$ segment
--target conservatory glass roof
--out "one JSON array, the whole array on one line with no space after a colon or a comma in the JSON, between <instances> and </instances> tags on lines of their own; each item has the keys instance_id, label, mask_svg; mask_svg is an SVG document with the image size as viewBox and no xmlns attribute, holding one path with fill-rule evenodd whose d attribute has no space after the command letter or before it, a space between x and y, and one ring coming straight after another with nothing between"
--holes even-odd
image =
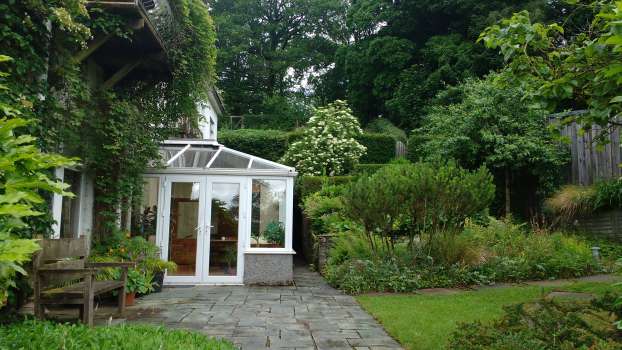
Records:
<instances>
[{"instance_id":1,"label":"conservatory glass roof","mask_svg":"<svg viewBox=\"0 0 622 350\"><path fill-rule=\"evenodd\" d=\"M201 142L196 141L185 144L179 140L164 143L159 150L161 165L166 170L202 170L206 171L213 170L225 170L232 173L236 168L241 175L245 172L276 172L291 175L295 175L295 169L291 167L287 166L231 149L217 143Z\"/></svg>"}]
</instances>

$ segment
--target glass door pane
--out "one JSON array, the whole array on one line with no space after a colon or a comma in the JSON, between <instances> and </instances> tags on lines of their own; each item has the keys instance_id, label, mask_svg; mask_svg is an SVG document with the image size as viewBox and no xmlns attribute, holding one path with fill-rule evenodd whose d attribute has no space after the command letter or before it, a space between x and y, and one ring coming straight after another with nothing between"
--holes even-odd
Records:
<instances>
[{"instance_id":1,"label":"glass door pane","mask_svg":"<svg viewBox=\"0 0 622 350\"><path fill-rule=\"evenodd\" d=\"M240 187L240 183L219 183L215 182L212 184L211 201L211 220L209 252L209 276L237 276L238 272L238 254Z\"/></svg>"},{"instance_id":2,"label":"glass door pane","mask_svg":"<svg viewBox=\"0 0 622 350\"><path fill-rule=\"evenodd\" d=\"M197 252L199 229L200 225L199 216L200 182L172 182L170 194L170 214L168 242L168 260L175 262L178 267L176 271L169 271L168 276L195 276L197 273Z\"/></svg>"}]
</instances>

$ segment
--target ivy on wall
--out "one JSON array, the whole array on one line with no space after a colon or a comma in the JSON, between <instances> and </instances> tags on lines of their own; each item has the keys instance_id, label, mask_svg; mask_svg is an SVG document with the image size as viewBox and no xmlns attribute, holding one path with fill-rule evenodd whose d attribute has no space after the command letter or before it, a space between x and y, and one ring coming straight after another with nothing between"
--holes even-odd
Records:
<instances>
[{"instance_id":1,"label":"ivy on wall","mask_svg":"<svg viewBox=\"0 0 622 350\"><path fill-rule=\"evenodd\" d=\"M215 30L207 7L202 0L169 0L174 18L173 33L166 33L169 40L166 53L169 61L171 74L156 80L125 83L105 92L87 78L86 66L74 58L75 54L86 47L88 42L96 36L108 34L131 40L131 34L126 27L124 19L99 8L86 8L86 0L37 0L25 1L9 0L0 4L3 19L0 23L0 40L3 44L2 53L15 57L15 64L3 68L11 74L0 79L8 87L6 95L23 102L24 116L32 121L30 132L39 138L41 148L48 151L61 151L80 158L85 171L94 175L96 189L96 237L101 237L113 229L118 218L118 208L129 205L130 200L141 196L142 174L151 160L156 158L158 145L162 140L180 132L187 134L198 124L196 103L205 99L215 76Z\"/></svg>"}]
</instances>

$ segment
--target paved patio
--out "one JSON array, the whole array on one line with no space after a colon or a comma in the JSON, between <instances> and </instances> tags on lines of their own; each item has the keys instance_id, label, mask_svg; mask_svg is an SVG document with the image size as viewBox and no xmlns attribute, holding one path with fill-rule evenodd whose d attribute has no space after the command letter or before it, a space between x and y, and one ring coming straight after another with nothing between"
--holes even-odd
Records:
<instances>
[{"instance_id":1,"label":"paved patio","mask_svg":"<svg viewBox=\"0 0 622 350\"><path fill-rule=\"evenodd\" d=\"M228 339L244 349L402 349L367 312L360 307L353 297L345 295L326 284L320 275L303 267L295 267L295 285L283 287L209 286L166 288L160 293L151 294L138 300L135 305L129 308L125 322L164 324L168 327L194 329L209 335Z\"/></svg>"}]
</instances>

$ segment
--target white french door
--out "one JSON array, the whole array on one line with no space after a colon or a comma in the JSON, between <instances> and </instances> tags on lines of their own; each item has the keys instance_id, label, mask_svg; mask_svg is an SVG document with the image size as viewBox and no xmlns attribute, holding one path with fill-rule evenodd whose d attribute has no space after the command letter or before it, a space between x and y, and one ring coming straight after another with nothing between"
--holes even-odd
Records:
<instances>
[{"instance_id":1,"label":"white french door","mask_svg":"<svg viewBox=\"0 0 622 350\"><path fill-rule=\"evenodd\" d=\"M177 271L168 271L165 277L165 283L178 284L217 283L241 283L243 274L244 227L246 215L245 182L243 178L224 176L196 176L176 175L163 177L163 200L162 224L157 238L162 251L162 258L175 262L178 266Z\"/></svg>"}]
</instances>

